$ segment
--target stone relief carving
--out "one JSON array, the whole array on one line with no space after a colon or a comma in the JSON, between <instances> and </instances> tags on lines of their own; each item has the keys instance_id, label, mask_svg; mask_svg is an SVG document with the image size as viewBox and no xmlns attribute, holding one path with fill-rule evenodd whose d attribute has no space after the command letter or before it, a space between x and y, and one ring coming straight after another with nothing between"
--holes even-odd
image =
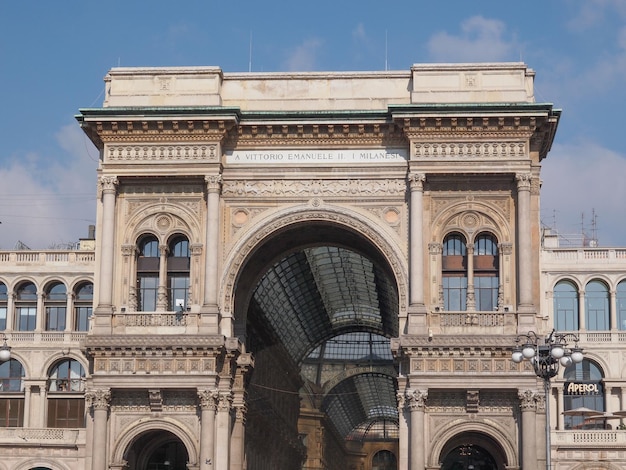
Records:
<instances>
[{"instance_id":1,"label":"stone relief carving","mask_svg":"<svg viewBox=\"0 0 626 470\"><path fill-rule=\"evenodd\" d=\"M440 143L413 143L414 151L413 155L418 158L484 158L501 159L524 158L527 156L527 152L526 145L522 142L512 142L462 142Z\"/></svg>"},{"instance_id":2,"label":"stone relief carving","mask_svg":"<svg viewBox=\"0 0 626 470\"><path fill-rule=\"evenodd\" d=\"M235 181L224 181L222 191L223 197L243 197L256 196L279 197L311 197L317 195L323 195L327 197L383 196L403 197L407 189L405 181L398 179L372 180L318 180L296 181L273 180Z\"/></svg>"},{"instance_id":3,"label":"stone relief carving","mask_svg":"<svg viewBox=\"0 0 626 470\"><path fill-rule=\"evenodd\" d=\"M144 162L148 163L163 162L214 161L218 160L218 156L217 152L218 146L215 144L207 145L152 145L148 146L128 145L109 145L107 149L106 160L110 162L125 162L140 163Z\"/></svg>"}]
</instances>

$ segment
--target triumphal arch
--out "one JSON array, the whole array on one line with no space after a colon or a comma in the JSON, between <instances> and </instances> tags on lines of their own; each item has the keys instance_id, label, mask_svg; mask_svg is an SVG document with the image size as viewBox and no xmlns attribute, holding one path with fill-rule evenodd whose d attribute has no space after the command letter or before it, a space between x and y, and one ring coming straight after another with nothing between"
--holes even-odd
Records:
<instances>
[{"instance_id":1,"label":"triumphal arch","mask_svg":"<svg viewBox=\"0 0 626 470\"><path fill-rule=\"evenodd\" d=\"M516 334L528 331L544 332L548 325L539 310L539 169L552 144L560 113L549 104L535 102L533 91L534 72L522 63L415 65L401 72L225 73L218 67L154 68L114 68L105 76L106 94L102 108L82 109L76 119L99 150L94 316L82 349L91 362L85 385L88 415L87 468L94 469L338 470L474 468L499 469L539 468L545 455L542 390L533 371L509 360Z\"/></svg>"}]
</instances>

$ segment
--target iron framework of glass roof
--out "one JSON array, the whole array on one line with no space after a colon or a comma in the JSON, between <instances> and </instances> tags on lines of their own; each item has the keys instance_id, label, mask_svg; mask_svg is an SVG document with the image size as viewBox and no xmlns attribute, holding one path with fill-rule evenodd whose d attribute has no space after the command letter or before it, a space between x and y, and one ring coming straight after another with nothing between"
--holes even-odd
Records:
<instances>
[{"instance_id":1,"label":"iron framework of glass roof","mask_svg":"<svg viewBox=\"0 0 626 470\"><path fill-rule=\"evenodd\" d=\"M341 362L347 365L363 365L388 366L389 374L377 370L347 377L325 393L322 403L322 411L326 412L336 429L345 439L366 438L371 429L379 430L369 435L380 435L380 426L385 429L384 436L397 436L398 414L396 392L397 385L388 338L398 336L398 296L394 281L385 271L357 252L334 246L319 246L294 252L277 262L266 271L254 291L253 300L296 364L307 365L307 379L322 387L326 378L320 372L324 364Z\"/></svg>"}]
</instances>

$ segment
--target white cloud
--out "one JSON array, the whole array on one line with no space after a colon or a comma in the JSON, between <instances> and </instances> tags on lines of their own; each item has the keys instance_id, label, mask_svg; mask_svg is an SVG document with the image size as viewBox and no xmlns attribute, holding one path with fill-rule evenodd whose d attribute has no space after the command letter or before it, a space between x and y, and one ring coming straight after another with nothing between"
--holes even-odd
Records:
<instances>
[{"instance_id":1,"label":"white cloud","mask_svg":"<svg viewBox=\"0 0 626 470\"><path fill-rule=\"evenodd\" d=\"M84 135L77 124L70 124L60 129L56 136L58 144L66 152L62 161L49 161L52 157L33 154L17 159L1 159L7 163L0 166L0 180L4 181L0 188L0 249L13 249L18 240L34 249L42 249L57 245L75 242L88 234L88 225L95 223L95 214L97 151Z\"/></svg>"},{"instance_id":2,"label":"white cloud","mask_svg":"<svg viewBox=\"0 0 626 470\"><path fill-rule=\"evenodd\" d=\"M626 173L626 157L592 142L582 142L563 145L554 145L552 150L544 162L542 172L541 209L542 220L551 227L556 218L556 227L560 232L569 234L582 233L584 213L584 227L591 236L592 210L597 216L597 235L601 246L626 246L626 185L623 180Z\"/></svg>"},{"instance_id":3,"label":"white cloud","mask_svg":"<svg viewBox=\"0 0 626 470\"><path fill-rule=\"evenodd\" d=\"M292 50L285 63L285 67L287 71L308 71L315 70L316 66L317 53L322 45L322 41L318 39L314 38L306 41Z\"/></svg>"},{"instance_id":4,"label":"white cloud","mask_svg":"<svg viewBox=\"0 0 626 470\"><path fill-rule=\"evenodd\" d=\"M574 2L575 5L580 5L580 9L576 13L567 23L567 27L573 31L584 31L597 26L601 26L608 15L616 14L621 17L626 17L626 2L623 0L586 0L582 2Z\"/></svg>"},{"instance_id":5,"label":"white cloud","mask_svg":"<svg viewBox=\"0 0 626 470\"><path fill-rule=\"evenodd\" d=\"M506 31L505 24L501 21L493 19L488 19L481 16L474 16L464 21L461 25L461 34L453 35L446 32L440 32L433 35L428 42L427 47L431 58L436 61L460 62L500 61L510 59L516 48L515 41L507 40L503 37Z\"/></svg>"}]
</instances>

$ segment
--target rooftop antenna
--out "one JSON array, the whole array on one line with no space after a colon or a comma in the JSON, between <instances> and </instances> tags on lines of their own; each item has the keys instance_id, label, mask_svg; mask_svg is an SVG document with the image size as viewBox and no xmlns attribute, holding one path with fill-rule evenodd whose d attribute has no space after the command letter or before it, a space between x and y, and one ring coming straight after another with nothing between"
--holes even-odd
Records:
<instances>
[{"instance_id":1,"label":"rooftop antenna","mask_svg":"<svg viewBox=\"0 0 626 470\"><path fill-rule=\"evenodd\" d=\"M249 43L249 68L248 72L251 72L252 70L252 33L250 30Z\"/></svg>"},{"instance_id":2,"label":"rooftop antenna","mask_svg":"<svg viewBox=\"0 0 626 470\"><path fill-rule=\"evenodd\" d=\"M389 31L385 30L385 71L388 71L388 32Z\"/></svg>"}]
</instances>

